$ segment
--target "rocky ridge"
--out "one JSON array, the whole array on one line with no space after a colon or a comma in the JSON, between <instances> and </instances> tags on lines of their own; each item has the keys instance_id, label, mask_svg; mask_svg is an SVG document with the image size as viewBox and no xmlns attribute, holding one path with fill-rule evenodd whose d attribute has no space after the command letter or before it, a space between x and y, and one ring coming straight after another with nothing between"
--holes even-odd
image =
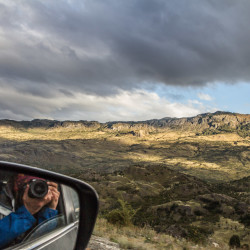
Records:
<instances>
[{"instance_id":1,"label":"rocky ridge","mask_svg":"<svg viewBox=\"0 0 250 250\"><path fill-rule=\"evenodd\" d=\"M67 121L45 120L41 120L37 119L30 121L19 121L21 122L10 120L0 120L0 126L7 126L17 128L44 128L48 129L59 128L75 129L96 130L111 130L119 132L129 132L135 135L143 135L146 133L153 132L157 130L172 129L187 130L185 129L200 131L208 129L213 130L222 129L220 130L241 129L250 125L250 115L248 115L217 111L219 112L201 114L194 117L184 118L166 118L135 122L114 122L100 123L96 121Z\"/></svg>"},{"instance_id":2,"label":"rocky ridge","mask_svg":"<svg viewBox=\"0 0 250 250\"><path fill-rule=\"evenodd\" d=\"M120 250L119 244L112 242L104 238L95 236L92 236L88 245L86 249L87 250Z\"/></svg>"}]
</instances>

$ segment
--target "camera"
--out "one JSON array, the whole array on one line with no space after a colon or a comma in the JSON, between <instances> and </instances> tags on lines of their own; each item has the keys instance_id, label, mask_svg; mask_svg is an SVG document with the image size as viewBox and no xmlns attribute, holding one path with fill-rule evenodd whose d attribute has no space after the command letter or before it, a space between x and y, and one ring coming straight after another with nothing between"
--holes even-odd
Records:
<instances>
[{"instance_id":1,"label":"camera","mask_svg":"<svg viewBox=\"0 0 250 250\"><path fill-rule=\"evenodd\" d=\"M45 197L48 192L48 185L46 181L39 179L33 179L29 182L29 186L28 195L30 198L36 198L41 199Z\"/></svg>"}]
</instances>

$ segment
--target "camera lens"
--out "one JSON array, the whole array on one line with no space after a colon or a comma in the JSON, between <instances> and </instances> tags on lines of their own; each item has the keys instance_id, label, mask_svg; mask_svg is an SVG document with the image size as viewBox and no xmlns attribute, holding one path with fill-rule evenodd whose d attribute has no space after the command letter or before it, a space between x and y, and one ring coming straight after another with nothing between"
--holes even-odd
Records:
<instances>
[{"instance_id":1,"label":"camera lens","mask_svg":"<svg viewBox=\"0 0 250 250\"><path fill-rule=\"evenodd\" d=\"M30 198L40 198L40 199L44 197L48 192L48 186L46 181L38 179L33 179L29 184L29 189L28 194Z\"/></svg>"}]
</instances>

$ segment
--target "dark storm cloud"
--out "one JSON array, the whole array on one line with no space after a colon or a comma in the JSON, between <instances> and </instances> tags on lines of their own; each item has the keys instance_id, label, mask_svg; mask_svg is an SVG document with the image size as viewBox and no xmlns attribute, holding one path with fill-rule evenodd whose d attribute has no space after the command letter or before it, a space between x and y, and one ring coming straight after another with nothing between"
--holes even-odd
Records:
<instances>
[{"instance_id":1,"label":"dark storm cloud","mask_svg":"<svg viewBox=\"0 0 250 250\"><path fill-rule=\"evenodd\" d=\"M26 88L35 95L43 95L47 92L37 90L49 86L58 90L81 91L106 95L115 92L118 88L127 89L139 87L144 83L151 83L160 82L165 84L185 86L204 85L209 82L222 81L232 83L250 80L250 33L249 29L250 17L250 2L246 0L209 0L205 1L195 0L179 0L175 1L155 0L128 0L46 1L21 1L17 4L1 2L0 19L1 30L0 37L0 74L1 80L7 83L29 82L38 85L34 88Z\"/></svg>"}]
</instances>

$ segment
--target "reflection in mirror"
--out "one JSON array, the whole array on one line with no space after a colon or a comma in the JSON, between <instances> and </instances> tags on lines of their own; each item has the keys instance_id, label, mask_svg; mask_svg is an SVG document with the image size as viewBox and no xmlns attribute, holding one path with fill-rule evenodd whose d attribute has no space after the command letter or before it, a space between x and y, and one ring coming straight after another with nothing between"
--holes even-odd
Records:
<instances>
[{"instance_id":1,"label":"reflection in mirror","mask_svg":"<svg viewBox=\"0 0 250 250\"><path fill-rule=\"evenodd\" d=\"M78 228L79 206L79 200L77 192L70 187L53 181L41 178L38 176L31 176L20 173L1 171L0 174L0 249L31 248L35 245L45 246L38 249L51 249L54 247L57 249L73 249L75 244Z\"/></svg>"}]
</instances>

